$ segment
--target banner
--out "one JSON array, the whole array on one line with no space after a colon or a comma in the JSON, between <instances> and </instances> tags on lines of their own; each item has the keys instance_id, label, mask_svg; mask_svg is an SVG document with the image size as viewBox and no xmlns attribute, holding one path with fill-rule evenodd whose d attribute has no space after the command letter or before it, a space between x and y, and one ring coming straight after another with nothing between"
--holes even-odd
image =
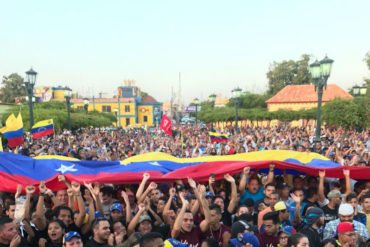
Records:
<instances>
[{"instance_id":1,"label":"banner","mask_svg":"<svg viewBox=\"0 0 370 247\"><path fill-rule=\"evenodd\" d=\"M257 170L261 173L268 173L269 164L275 164L275 175L282 174L284 169L287 174L305 174L318 176L319 170L326 170L326 177L343 178L343 169L349 169L351 179L367 179L370 172L370 167L345 167L333 162L322 156L314 153L277 150L273 151L262 151L226 156L209 156L194 158L177 158L165 153L158 152L148 153L131 157L123 161L82 161L64 156L41 156L33 158L0 151L0 191L15 192L18 184L25 186L30 185L38 185L41 181L45 181L48 187L54 191L64 188L65 184L58 182L58 174L64 174L68 181L76 181L82 184L84 181L90 183L94 182L120 184L141 183L143 172L148 172L151 176L150 180L157 182L172 182L178 179L186 179L190 177L199 182L207 182L211 172L215 174L215 179L222 179L224 174L228 173L232 175L242 172L244 167L249 166L253 170Z\"/></svg>"}]
</instances>

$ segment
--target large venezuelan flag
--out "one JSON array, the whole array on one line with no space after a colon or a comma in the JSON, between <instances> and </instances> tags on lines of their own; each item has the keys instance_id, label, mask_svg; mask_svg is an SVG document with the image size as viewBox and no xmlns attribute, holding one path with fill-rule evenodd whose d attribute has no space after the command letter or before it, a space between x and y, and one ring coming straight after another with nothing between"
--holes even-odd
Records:
<instances>
[{"instance_id":1,"label":"large venezuelan flag","mask_svg":"<svg viewBox=\"0 0 370 247\"><path fill-rule=\"evenodd\" d=\"M218 143L223 142L227 142L228 140L228 135L226 134L221 134L214 132L209 132L209 136L210 136L212 142L216 142Z\"/></svg>"},{"instance_id":2,"label":"large venezuelan flag","mask_svg":"<svg viewBox=\"0 0 370 247\"><path fill-rule=\"evenodd\" d=\"M17 118L14 114L10 115L6 121L6 126L0 129L0 132L2 132L4 136L8 139L8 143L9 147L13 148L17 146L19 146L23 144L23 123L21 114L19 113Z\"/></svg>"},{"instance_id":3,"label":"large venezuelan flag","mask_svg":"<svg viewBox=\"0 0 370 247\"><path fill-rule=\"evenodd\" d=\"M37 122L36 124L32 126L31 132L34 139L40 138L54 133L54 128L53 119L47 119L49 120L45 120Z\"/></svg>"},{"instance_id":4,"label":"large venezuelan flag","mask_svg":"<svg viewBox=\"0 0 370 247\"><path fill-rule=\"evenodd\" d=\"M222 179L227 172L232 175L242 172L243 168L248 166L253 170L257 170L261 173L267 173L270 163L275 164L275 175L282 174L284 170L288 174L305 174L318 176L319 170L326 170L326 177L343 178L343 169L349 169L351 179L368 179L370 172L370 167L344 167L327 159L319 154L313 153L278 150L274 151L262 151L226 156L209 156L187 159L177 158L167 154L158 152L144 154L131 157L123 161L81 161L63 156L41 156L34 158L4 152L0 152L0 191L15 192L18 184L25 185L38 185L41 181L45 181L48 187L54 190L64 188L64 184L59 182L57 178L59 174L64 174L68 181L87 182L94 182L120 184L140 183L144 172L150 173L150 180L158 182L169 182L190 177L201 183L208 181L210 173L214 173L216 179Z\"/></svg>"}]
</instances>

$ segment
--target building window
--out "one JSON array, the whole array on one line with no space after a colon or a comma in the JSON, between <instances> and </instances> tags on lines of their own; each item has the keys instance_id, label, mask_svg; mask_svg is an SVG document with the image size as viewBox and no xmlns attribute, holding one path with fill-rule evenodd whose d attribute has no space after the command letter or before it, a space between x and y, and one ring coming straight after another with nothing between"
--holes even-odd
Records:
<instances>
[{"instance_id":1,"label":"building window","mask_svg":"<svg viewBox=\"0 0 370 247\"><path fill-rule=\"evenodd\" d=\"M111 112L111 106L107 105L109 106L103 105L102 108L102 112Z\"/></svg>"},{"instance_id":2,"label":"building window","mask_svg":"<svg viewBox=\"0 0 370 247\"><path fill-rule=\"evenodd\" d=\"M130 118L126 118L126 126L130 125Z\"/></svg>"},{"instance_id":3,"label":"building window","mask_svg":"<svg viewBox=\"0 0 370 247\"><path fill-rule=\"evenodd\" d=\"M130 106L129 105L125 105L125 110L126 114L128 112L130 112Z\"/></svg>"},{"instance_id":4,"label":"building window","mask_svg":"<svg viewBox=\"0 0 370 247\"><path fill-rule=\"evenodd\" d=\"M148 122L148 117L146 116L143 117L143 121L144 123Z\"/></svg>"}]
</instances>

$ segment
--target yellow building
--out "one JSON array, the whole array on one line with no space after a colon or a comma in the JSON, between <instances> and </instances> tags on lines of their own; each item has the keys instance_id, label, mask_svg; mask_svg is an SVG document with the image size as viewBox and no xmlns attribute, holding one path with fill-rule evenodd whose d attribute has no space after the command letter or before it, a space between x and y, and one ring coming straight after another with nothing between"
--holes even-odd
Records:
<instances>
[{"instance_id":1,"label":"yellow building","mask_svg":"<svg viewBox=\"0 0 370 247\"><path fill-rule=\"evenodd\" d=\"M136 126L152 126L159 125L161 118L161 113L162 103L156 101L153 97L149 95L142 99L140 88L134 85L134 81L129 80L125 82L124 87L119 87L117 96L110 98L95 98L95 97L87 99L71 99L71 103L73 103L73 108L78 109L83 109L86 102L88 102L87 107L88 111L111 112L117 116L117 125L121 127Z\"/></svg>"}]
</instances>

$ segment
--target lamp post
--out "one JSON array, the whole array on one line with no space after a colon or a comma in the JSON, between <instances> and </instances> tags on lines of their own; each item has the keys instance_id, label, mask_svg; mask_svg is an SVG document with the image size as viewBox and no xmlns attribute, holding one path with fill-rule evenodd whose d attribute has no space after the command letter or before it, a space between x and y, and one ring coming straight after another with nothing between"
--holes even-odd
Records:
<instances>
[{"instance_id":1,"label":"lamp post","mask_svg":"<svg viewBox=\"0 0 370 247\"><path fill-rule=\"evenodd\" d=\"M118 113L118 109L116 108L115 107L114 111L116 119L116 124L117 126L115 127L118 127L117 123L118 121L118 117L117 119Z\"/></svg>"},{"instance_id":2,"label":"lamp post","mask_svg":"<svg viewBox=\"0 0 370 247\"><path fill-rule=\"evenodd\" d=\"M64 96L66 100L67 108L67 117L68 125L68 129L71 130L71 126L70 111L70 105L71 107L70 101L72 94L71 90L67 89L65 89L64 92Z\"/></svg>"},{"instance_id":3,"label":"lamp post","mask_svg":"<svg viewBox=\"0 0 370 247\"><path fill-rule=\"evenodd\" d=\"M37 72L35 71L31 68L30 70L26 72L27 77L27 81L25 83L26 88L28 96L29 105L30 125L30 129L31 129L34 123L33 114L33 90L36 80Z\"/></svg>"},{"instance_id":4,"label":"lamp post","mask_svg":"<svg viewBox=\"0 0 370 247\"><path fill-rule=\"evenodd\" d=\"M237 88L233 89L232 92L232 98L234 99L235 115L235 123L236 131L238 131L238 109L239 99L241 95L242 91L238 86Z\"/></svg>"},{"instance_id":5,"label":"lamp post","mask_svg":"<svg viewBox=\"0 0 370 247\"><path fill-rule=\"evenodd\" d=\"M356 85L352 88L353 95L356 96L362 96L366 95L367 91L367 87L365 86L360 87Z\"/></svg>"},{"instance_id":6,"label":"lamp post","mask_svg":"<svg viewBox=\"0 0 370 247\"><path fill-rule=\"evenodd\" d=\"M215 104L216 95L215 94L211 94L209 97L209 101L211 105L211 108L214 108ZM211 129L213 132L213 121L211 121Z\"/></svg>"},{"instance_id":7,"label":"lamp post","mask_svg":"<svg viewBox=\"0 0 370 247\"><path fill-rule=\"evenodd\" d=\"M315 88L315 92L317 89L318 95L317 120L316 130L315 135L315 141L316 143L321 142L321 109L323 90L324 86L326 90L327 84L328 78L329 78L332 67L334 60L330 59L327 56L322 60L320 62L316 60L315 62L310 65L310 72L314 81ZM315 144L315 148L316 150L316 146Z\"/></svg>"},{"instance_id":8,"label":"lamp post","mask_svg":"<svg viewBox=\"0 0 370 247\"><path fill-rule=\"evenodd\" d=\"M84 104L84 108L86 112L86 114L88 114L88 110L89 100L88 98L84 98L83 102Z\"/></svg>"},{"instance_id":9,"label":"lamp post","mask_svg":"<svg viewBox=\"0 0 370 247\"><path fill-rule=\"evenodd\" d=\"M195 118L196 116L195 122L195 126L197 126L197 115L198 111L199 99L197 98L195 98L193 102L194 103L196 108L195 109Z\"/></svg>"}]
</instances>

